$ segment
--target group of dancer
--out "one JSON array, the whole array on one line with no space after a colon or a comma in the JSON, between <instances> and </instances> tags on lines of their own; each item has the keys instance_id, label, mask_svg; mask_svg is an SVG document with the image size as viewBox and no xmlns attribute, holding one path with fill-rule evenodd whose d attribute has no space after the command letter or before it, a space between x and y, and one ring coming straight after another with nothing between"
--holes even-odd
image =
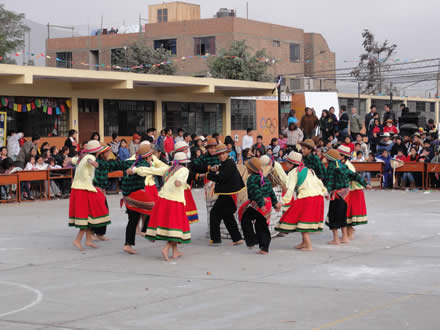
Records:
<instances>
[{"instance_id":1,"label":"group of dancer","mask_svg":"<svg viewBox=\"0 0 440 330\"><path fill-rule=\"evenodd\" d=\"M123 171L121 208L124 204L128 218L125 236L124 252L135 254L135 236L139 234L152 241L164 240L166 244L161 253L164 259L178 258L183 255L177 245L191 242L190 225L198 221L198 211L191 192L191 181L201 179L214 184L215 203L209 214L210 236L210 245L214 246L222 244L220 226L223 221L235 247L246 242L247 247L259 246L258 254L268 254L271 241L269 225L272 209L285 211L275 229L282 234L301 232L303 241L295 247L303 251L312 251L310 233L322 231L324 227L324 198L330 200L326 225L333 231L333 239L329 244L349 243L354 237L354 226L368 223L363 189L368 187L349 162L350 150L342 145L338 150L332 149L325 154L329 166L325 168L314 152L315 146L313 140L305 140L301 145L301 153L292 151L283 165L266 155L259 158L254 157L246 161L246 173L240 173L236 163L231 159L226 145L217 143L216 139L209 139L207 146L208 152L191 164L187 157L189 145L182 141L175 144L172 163L168 165L159 160L152 145L147 141L142 142L135 156L126 161L108 160L110 148L95 141L88 142L82 154L71 161L76 167L71 192L69 211L69 225L80 229L73 243L78 249L83 250L82 240L85 234L85 246L96 248L94 240L106 240L106 228L110 223L109 210L104 191L108 183L108 172ZM282 201L278 200L273 188L279 184L283 192ZM247 200L238 206L238 195L247 189ZM163 184L159 192L157 188L157 177L162 177ZM235 216L237 209L242 234Z\"/></svg>"}]
</instances>

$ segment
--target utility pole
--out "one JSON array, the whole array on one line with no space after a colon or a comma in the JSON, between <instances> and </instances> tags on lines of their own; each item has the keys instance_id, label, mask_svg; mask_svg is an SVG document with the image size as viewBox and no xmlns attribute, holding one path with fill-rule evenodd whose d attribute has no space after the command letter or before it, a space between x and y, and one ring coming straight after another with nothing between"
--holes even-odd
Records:
<instances>
[{"instance_id":1,"label":"utility pole","mask_svg":"<svg viewBox=\"0 0 440 330\"><path fill-rule=\"evenodd\" d=\"M391 109L392 111L393 103L393 84L391 81L390 86L390 103Z\"/></svg>"},{"instance_id":2,"label":"utility pole","mask_svg":"<svg viewBox=\"0 0 440 330\"><path fill-rule=\"evenodd\" d=\"M361 107L361 84L362 83L358 82L358 109L360 115ZM368 109L365 110L368 111Z\"/></svg>"},{"instance_id":3,"label":"utility pole","mask_svg":"<svg viewBox=\"0 0 440 330\"><path fill-rule=\"evenodd\" d=\"M48 32L48 39L50 39L50 23L47 24Z\"/></svg>"},{"instance_id":4,"label":"utility pole","mask_svg":"<svg viewBox=\"0 0 440 330\"><path fill-rule=\"evenodd\" d=\"M249 18L249 4L250 3L246 2L246 15L247 21Z\"/></svg>"},{"instance_id":5,"label":"utility pole","mask_svg":"<svg viewBox=\"0 0 440 330\"><path fill-rule=\"evenodd\" d=\"M440 60L439 62L438 68L437 81L436 94L436 98L439 98L440 96Z\"/></svg>"}]
</instances>

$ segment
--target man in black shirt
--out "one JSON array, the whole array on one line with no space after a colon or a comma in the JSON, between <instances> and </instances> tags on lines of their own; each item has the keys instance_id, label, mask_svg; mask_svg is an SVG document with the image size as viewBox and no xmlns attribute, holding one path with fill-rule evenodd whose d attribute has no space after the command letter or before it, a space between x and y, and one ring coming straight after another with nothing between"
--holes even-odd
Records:
<instances>
[{"instance_id":1,"label":"man in black shirt","mask_svg":"<svg viewBox=\"0 0 440 330\"><path fill-rule=\"evenodd\" d=\"M344 105L340 107L340 117L338 123L338 129L341 137L344 137L348 135L349 116L348 115L346 112L346 105L345 107Z\"/></svg>"},{"instance_id":2,"label":"man in black shirt","mask_svg":"<svg viewBox=\"0 0 440 330\"><path fill-rule=\"evenodd\" d=\"M396 118L396 117L395 113L391 110L391 106L390 104L386 104L384 109L385 111L383 115L382 125L385 125L387 120L391 119L395 124L397 123Z\"/></svg>"}]
</instances>

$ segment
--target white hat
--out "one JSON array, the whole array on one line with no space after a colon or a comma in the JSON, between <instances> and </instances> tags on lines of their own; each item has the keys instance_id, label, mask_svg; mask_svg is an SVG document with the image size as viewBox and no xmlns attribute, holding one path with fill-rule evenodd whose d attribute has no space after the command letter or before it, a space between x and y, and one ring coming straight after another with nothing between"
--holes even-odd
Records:
<instances>
[{"instance_id":1,"label":"white hat","mask_svg":"<svg viewBox=\"0 0 440 330\"><path fill-rule=\"evenodd\" d=\"M273 161L272 160L269 156L265 155L264 155L260 157L261 165L264 166L268 166L272 165Z\"/></svg>"},{"instance_id":2,"label":"white hat","mask_svg":"<svg viewBox=\"0 0 440 330\"><path fill-rule=\"evenodd\" d=\"M103 147L99 141L95 140L90 140L86 145L84 151L84 152L89 153L95 153L100 152L103 148Z\"/></svg>"},{"instance_id":3,"label":"white hat","mask_svg":"<svg viewBox=\"0 0 440 330\"><path fill-rule=\"evenodd\" d=\"M204 136L200 136L196 139L199 139L203 141L207 140L206 139Z\"/></svg>"},{"instance_id":4,"label":"white hat","mask_svg":"<svg viewBox=\"0 0 440 330\"><path fill-rule=\"evenodd\" d=\"M351 149L349 147L341 145L342 146L339 146L337 150L343 155L346 156L350 157L351 155Z\"/></svg>"},{"instance_id":5,"label":"white hat","mask_svg":"<svg viewBox=\"0 0 440 330\"><path fill-rule=\"evenodd\" d=\"M181 152L177 152L174 157L174 161L178 161L180 163L189 163L190 161L187 157L186 153Z\"/></svg>"},{"instance_id":6,"label":"white hat","mask_svg":"<svg viewBox=\"0 0 440 330\"><path fill-rule=\"evenodd\" d=\"M302 154L298 153L294 151L290 152L286 160L291 163L297 165L301 164L302 162Z\"/></svg>"},{"instance_id":7,"label":"white hat","mask_svg":"<svg viewBox=\"0 0 440 330\"><path fill-rule=\"evenodd\" d=\"M181 152L189 147L187 143L183 141L177 141L179 142L175 143L174 148L174 152Z\"/></svg>"},{"instance_id":8,"label":"white hat","mask_svg":"<svg viewBox=\"0 0 440 330\"><path fill-rule=\"evenodd\" d=\"M145 140L146 141L142 141L140 144L140 146L145 145L150 145L151 143L149 141Z\"/></svg>"},{"instance_id":9,"label":"white hat","mask_svg":"<svg viewBox=\"0 0 440 330\"><path fill-rule=\"evenodd\" d=\"M390 133L386 132L383 134L383 137L390 137Z\"/></svg>"}]
</instances>

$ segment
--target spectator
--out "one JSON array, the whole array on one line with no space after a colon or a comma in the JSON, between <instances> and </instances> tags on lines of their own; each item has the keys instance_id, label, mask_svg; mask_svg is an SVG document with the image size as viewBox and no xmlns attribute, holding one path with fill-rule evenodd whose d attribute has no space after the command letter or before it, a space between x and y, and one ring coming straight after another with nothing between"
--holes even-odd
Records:
<instances>
[{"instance_id":1,"label":"spectator","mask_svg":"<svg viewBox=\"0 0 440 330\"><path fill-rule=\"evenodd\" d=\"M382 122L383 125L385 126L388 120L392 120L393 123L396 123L396 117L395 113L391 110L392 106L393 105L387 104L386 104L384 108L384 112Z\"/></svg>"},{"instance_id":2,"label":"spectator","mask_svg":"<svg viewBox=\"0 0 440 330\"><path fill-rule=\"evenodd\" d=\"M184 141L184 130L181 128L180 127L177 131L177 135L174 140L175 140L175 143L182 141Z\"/></svg>"},{"instance_id":3,"label":"spectator","mask_svg":"<svg viewBox=\"0 0 440 330\"><path fill-rule=\"evenodd\" d=\"M361 133L363 126L363 121L359 114L357 112L357 108L353 107L352 107L351 111L352 113L350 118L349 119L349 130L351 134L352 140L356 140L357 135L361 134Z\"/></svg>"},{"instance_id":4,"label":"spectator","mask_svg":"<svg viewBox=\"0 0 440 330\"><path fill-rule=\"evenodd\" d=\"M296 117L296 111L292 109L289 113L287 125L288 127L291 123L296 124L298 123L298 119Z\"/></svg>"},{"instance_id":5,"label":"spectator","mask_svg":"<svg viewBox=\"0 0 440 330\"><path fill-rule=\"evenodd\" d=\"M387 150L383 150L381 154L377 156L377 160L380 161L384 163L383 182L383 186L385 189L388 188L392 188L392 176L393 178L391 163L391 158Z\"/></svg>"},{"instance_id":6,"label":"spectator","mask_svg":"<svg viewBox=\"0 0 440 330\"><path fill-rule=\"evenodd\" d=\"M377 146L379 142L380 136L383 130L379 120L378 118L374 118L373 121L373 126L372 128L370 141L371 151L375 154L377 150Z\"/></svg>"},{"instance_id":7,"label":"spectator","mask_svg":"<svg viewBox=\"0 0 440 330\"><path fill-rule=\"evenodd\" d=\"M367 182L368 185L371 185L371 172L359 172L359 174L364 181ZM362 151L358 151L355 158L351 161L354 162L366 162L366 160Z\"/></svg>"},{"instance_id":8,"label":"spectator","mask_svg":"<svg viewBox=\"0 0 440 330\"><path fill-rule=\"evenodd\" d=\"M69 152L70 152L68 147L64 146L63 146L61 150L55 157L57 164L63 166L64 168L63 164L69 157Z\"/></svg>"},{"instance_id":9,"label":"spectator","mask_svg":"<svg viewBox=\"0 0 440 330\"><path fill-rule=\"evenodd\" d=\"M100 134L97 132L93 132L90 139L91 140L101 141Z\"/></svg>"},{"instance_id":10,"label":"spectator","mask_svg":"<svg viewBox=\"0 0 440 330\"><path fill-rule=\"evenodd\" d=\"M21 168L14 166L14 163L11 158L7 157L9 158L5 158L1 164L0 169L0 173L5 174L11 174L22 170ZM0 199L3 200L10 200L11 196L14 191L15 186L11 185L3 185L1 186L0 187ZM22 188L22 192L25 192L25 188ZM15 190L15 193L17 193L17 190ZM24 183L23 181L22 184Z\"/></svg>"},{"instance_id":11,"label":"spectator","mask_svg":"<svg viewBox=\"0 0 440 330\"><path fill-rule=\"evenodd\" d=\"M278 160L279 154L280 149L281 149L279 145L278 140L277 138L272 138L270 145L272 152L273 157Z\"/></svg>"},{"instance_id":12,"label":"spectator","mask_svg":"<svg viewBox=\"0 0 440 330\"><path fill-rule=\"evenodd\" d=\"M440 174L438 173L432 173L431 176L431 182L433 183L434 187L440 187ZM432 158L431 163L439 164L440 162L440 149L436 147L435 152L435 156Z\"/></svg>"},{"instance_id":13,"label":"spectator","mask_svg":"<svg viewBox=\"0 0 440 330\"><path fill-rule=\"evenodd\" d=\"M364 124L369 138L371 137L372 139L372 131L374 127L374 118L377 114L377 110L375 105L372 105L370 108L370 112L365 115L365 117Z\"/></svg>"},{"instance_id":14,"label":"spectator","mask_svg":"<svg viewBox=\"0 0 440 330\"><path fill-rule=\"evenodd\" d=\"M395 142L391 150L391 156L394 157L396 157L400 150L405 157L407 153L407 151L405 147L402 142L402 138L399 136L398 135L395 139Z\"/></svg>"},{"instance_id":15,"label":"spectator","mask_svg":"<svg viewBox=\"0 0 440 330\"><path fill-rule=\"evenodd\" d=\"M362 153L364 158L367 159L370 152L368 144L363 141L362 135L358 134L356 137L356 143L360 144Z\"/></svg>"},{"instance_id":16,"label":"spectator","mask_svg":"<svg viewBox=\"0 0 440 330\"><path fill-rule=\"evenodd\" d=\"M34 135L31 141L28 141L24 143L17 158L17 163L18 167L23 168L24 168L26 160L29 159L32 154L32 150L35 150L35 153L37 153L38 147L38 145L40 141L40 136L36 135Z\"/></svg>"},{"instance_id":17,"label":"spectator","mask_svg":"<svg viewBox=\"0 0 440 330\"><path fill-rule=\"evenodd\" d=\"M346 105L345 107L344 105L340 107L340 112L338 124L338 130L342 138L348 135L349 119L349 117L346 111Z\"/></svg>"},{"instance_id":18,"label":"spectator","mask_svg":"<svg viewBox=\"0 0 440 330\"><path fill-rule=\"evenodd\" d=\"M215 140L216 139L217 144L222 144L222 141L220 139L220 134L216 132L212 134L212 136Z\"/></svg>"},{"instance_id":19,"label":"spectator","mask_svg":"<svg viewBox=\"0 0 440 330\"><path fill-rule=\"evenodd\" d=\"M284 133L287 137L287 149L290 150L296 149L297 144L301 143L304 139L304 135L301 129L300 130L296 124L290 124L288 128Z\"/></svg>"},{"instance_id":20,"label":"spectator","mask_svg":"<svg viewBox=\"0 0 440 330\"><path fill-rule=\"evenodd\" d=\"M156 128L148 128L147 131L147 136L151 137L153 140L152 144L156 142L156 138L157 130Z\"/></svg>"},{"instance_id":21,"label":"spectator","mask_svg":"<svg viewBox=\"0 0 440 330\"><path fill-rule=\"evenodd\" d=\"M256 144L253 145L252 150L253 153L256 154L257 150L261 153L259 154L262 155L266 154L266 148L263 143L263 137L260 135L258 135Z\"/></svg>"},{"instance_id":22,"label":"spectator","mask_svg":"<svg viewBox=\"0 0 440 330\"><path fill-rule=\"evenodd\" d=\"M164 150L164 142L166 137L166 133L165 129L162 129L158 138L156 142L156 146L159 151L163 152Z\"/></svg>"},{"instance_id":23,"label":"spectator","mask_svg":"<svg viewBox=\"0 0 440 330\"><path fill-rule=\"evenodd\" d=\"M19 140L25 135L22 133L16 133L15 131L11 131L7 141L8 156L15 162L17 159L17 157L20 152L20 147Z\"/></svg>"},{"instance_id":24,"label":"spectator","mask_svg":"<svg viewBox=\"0 0 440 330\"><path fill-rule=\"evenodd\" d=\"M329 136L334 134L334 123L330 115L329 114L328 110L323 110L322 113L320 120L320 127L321 135L325 141L326 140L327 140Z\"/></svg>"},{"instance_id":25,"label":"spectator","mask_svg":"<svg viewBox=\"0 0 440 330\"><path fill-rule=\"evenodd\" d=\"M278 142L281 150L285 150L287 147L287 135L283 133L280 133L279 136Z\"/></svg>"},{"instance_id":26,"label":"spectator","mask_svg":"<svg viewBox=\"0 0 440 330\"><path fill-rule=\"evenodd\" d=\"M342 145L350 148L350 151L352 154L355 149L355 145L352 141L350 137L350 136L346 135L348 136L345 136L344 141L342 144Z\"/></svg>"},{"instance_id":27,"label":"spectator","mask_svg":"<svg viewBox=\"0 0 440 330\"><path fill-rule=\"evenodd\" d=\"M132 138L132 142L129 145L130 156L132 156L136 154L140 146L140 144L141 138L139 134L135 133L134 133Z\"/></svg>"},{"instance_id":28,"label":"spectator","mask_svg":"<svg viewBox=\"0 0 440 330\"><path fill-rule=\"evenodd\" d=\"M314 134L316 129L319 125L319 120L316 116L312 108L306 107L305 110L305 114L302 118L300 123L300 127L302 130L304 135L304 139L312 138L315 134Z\"/></svg>"},{"instance_id":29,"label":"spectator","mask_svg":"<svg viewBox=\"0 0 440 330\"><path fill-rule=\"evenodd\" d=\"M129 151L127 142L125 139L121 139L120 144L118 151L118 156L121 161L124 161L130 158L130 151Z\"/></svg>"},{"instance_id":30,"label":"spectator","mask_svg":"<svg viewBox=\"0 0 440 330\"><path fill-rule=\"evenodd\" d=\"M335 109L333 106L329 108L329 114L331 118L333 121L335 129L337 128L338 123L338 119L335 113Z\"/></svg>"},{"instance_id":31,"label":"spectator","mask_svg":"<svg viewBox=\"0 0 440 330\"><path fill-rule=\"evenodd\" d=\"M111 150L115 156L117 156L119 152L120 142L118 138L118 134L117 133L113 133L112 136L112 140L110 144Z\"/></svg>"},{"instance_id":32,"label":"spectator","mask_svg":"<svg viewBox=\"0 0 440 330\"><path fill-rule=\"evenodd\" d=\"M165 129L166 133L166 136L164 142L164 150L169 156L171 153L174 149L174 140L173 133L171 128L167 128ZM183 135L182 138L183 140Z\"/></svg>"},{"instance_id":33,"label":"spectator","mask_svg":"<svg viewBox=\"0 0 440 330\"><path fill-rule=\"evenodd\" d=\"M247 160L247 152L245 155L244 150L250 150L252 147L254 143L253 142L252 129L250 128L247 129L247 134L243 137L242 144L242 151L243 161Z\"/></svg>"},{"instance_id":34,"label":"spectator","mask_svg":"<svg viewBox=\"0 0 440 330\"><path fill-rule=\"evenodd\" d=\"M381 154L386 150L388 154L390 154L393 146L393 142L390 137L390 133L383 133L383 138L382 138L377 146L377 153L380 154Z\"/></svg>"},{"instance_id":35,"label":"spectator","mask_svg":"<svg viewBox=\"0 0 440 330\"><path fill-rule=\"evenodd\" d=\"M188 147L192 142L192 138L191 134L187 133L184 133L183 137L183 141L188 144Z\"/></svg>"},{"instance_id":36,"label":"spectator","mask_svg":"<svg viewBox=\"0 0 440 330\"><path fill-rule=\"evenodd\" d=\"M47 142L43 142L40 148L39 154L41 155L46 152L47 154L50 150L50 148L51 148L49 143Z\"/></svg>"},{"instance_id":37,"label":"spectator","mask_svg":"<svg viewBox=\"0 0 440 330\"><path fill-rule=\"evenodd\" d=\"M63 145L69 148L69 153L68 155L70 158L75 156L76 155L78 150L78 146L77 135L78 135L76 130L73 129L69 131L68 136L68 137Z\"/></svg>"},{"instance_id":38,"label":"spectator","mask_svg":"<svg viewBox=\"0 0 440 330\"><path fill-rule=\"evenodd\" d=\"M7 147L3 147L5 146L1 147L0 148L0 164L6 159L11 157L8 157L8 151Z\"/></svg>"},{"instance_id":39,"label":"spectator","mask_svg":"<svg viewBox=\"0 0 440 330\"><path fill-rule=\"evenodd\" d=\"M422 153L423 149L423 144L421 139L421 135L417 132L413 134L412 139L412 143L410 140L407 146L408 148L408 155L411 149L411 148L415 148L417 152L418 156L419 155Z\"/></svg>"},{"instance_id":40,"label":"spectator","mask_svg":"<svg viewBox=\"0 0 440 330\"><path fill-rule=\"evenodd\" d=\"M387 119L385 123L387 125L383 128L383 132L386 132L394 134L398 134L399 132L399 131L396 126L393 125L393 123L394 123L392 119Z\"/></svg>"}]
</instances>

